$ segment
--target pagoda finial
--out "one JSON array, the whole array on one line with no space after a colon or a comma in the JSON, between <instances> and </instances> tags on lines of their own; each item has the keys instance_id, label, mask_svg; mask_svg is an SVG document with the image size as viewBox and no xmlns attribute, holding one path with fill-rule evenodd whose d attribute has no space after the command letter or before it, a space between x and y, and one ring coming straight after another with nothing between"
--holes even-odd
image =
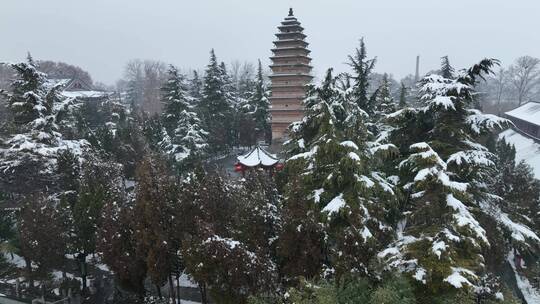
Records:
<instances>
[{"instance_id":1,"label":"pagoda finial","mask_svg":"<svg viewBox=\"0 0 540 304\"><path fill-rule=\"evenodd\" d=\"M293 9L292 6L289 10L288 16L293 16Z\"/></svg>"}]
</instances>

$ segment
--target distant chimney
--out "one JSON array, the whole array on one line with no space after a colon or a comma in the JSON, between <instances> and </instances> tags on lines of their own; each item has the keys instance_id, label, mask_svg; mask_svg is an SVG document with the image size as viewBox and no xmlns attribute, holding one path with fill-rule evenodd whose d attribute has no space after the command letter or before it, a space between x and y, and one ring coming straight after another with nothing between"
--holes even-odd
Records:
<instances>
[{"instance_id":1,"label":"distant chimney","mask_svg":"<svg viewBox=\"0 0 540 304\"><path fill-rule=\"evenodd\" d=\"M416 63L415 78L414 78L416 83L417 82L419 81L419 68L420 62L420 58L419 54L416 58Z\"/></svg>"}]
</instances>

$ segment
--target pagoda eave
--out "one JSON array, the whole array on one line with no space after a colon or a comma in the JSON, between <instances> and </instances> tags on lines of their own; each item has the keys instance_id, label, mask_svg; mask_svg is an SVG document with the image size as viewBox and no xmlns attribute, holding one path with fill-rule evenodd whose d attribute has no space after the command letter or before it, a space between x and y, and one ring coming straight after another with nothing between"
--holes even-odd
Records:
<instances>
[{"instance_id":1,"label":"pagoda eave","mask_svg":"<svg viewBox=\"0 0 540 304\"><path fill-rule=\"evenodd\" d=\"M272 56L268 58L272 60L277 59L285 59L298 58L302 58L307 59L311 61L312 59L312 58L306 55L281 55L277 56Z\"/></svg>"},{"instance_id":2,"label":"pagoda eave","mask_svg":"<svg viewBox=\"0 0 540 304\"><path fill-rule=\"evenodd\" d=\"M268 76L270 78L290 77L292 76L301 77L312 79L314 78L314 77L308 74L300 73L290 73L286 74L276 74Z\"/></svg>"},{"instance_id":3,"label":"pagoda eave","mask_svg":"<svg viewBox=\"0 0 540 304\"><path fill-rule=\"evenodd\" d=\"M279 28L282 32L287 30L288 29L298 29L297 33L298 32L302 32L304 29L303 27L298 24L283 24L282 22L282 25L278 26L278 30Z\"/></svg>"},{"instance_id":4,"label":"pagoda eave","mask_svg":"<svg viewBox=\"0 0 540 304\"><path fill-rule=\"evenodd\" d=\"M279 100L277 101L286 100L294 101L303 100L304 98L304 96L297 96L293 97L289 96L278 96L272 97L271 95L268 99L271 101L274 100Z\"/></svg>"},{"instance_id":5,"label":"pagoda eave","mask_svg":"<svg viewBox=\"0 0 540 304\"><path fill-rule=\"evenodd\" d=\"M279 40L273 41L274 45L277 47L280 45L285 44L296 43L300 44L304 47L310 46L308 45L310 44L300 39L282 39L284 40Z\"/></svg>"},{"instance_id":6,"label":"pagoda eave","mask_svg":"<svg viewBox=\"0 0 540 304\"><path fill-rule=\"evenodd\" d=\"M283 64L273 64L269 66L270 68L277 67L305 67L312 68L314 67L308 64L302 63L285 63Z\"/></svg>"},{"instance_id":7,"label":"pagoda eave","mask_svg":"<svg viewBox=\"0 0 540 304\"><path fill-rule=\"evenodd\" d=\"M304 51L309 54L311 51L305 48L299 46L296 46L292 47L286 47L274 48L270 50L273 52L284 50L300 50Z\"/></svg>"},{"instance_id":8,"label":"pagoda eave","mask_svg":"<svg viewBox=\"0 0 540 304\"><path fill-rule=\"evenodd\" d=\"M279 38L281 36L297 36L302 37L302 39L306 38L307 36L305 34L298 32L283 32L281 33L276 33L275 36L277 36Z\"/></svg>"}]
</instances>

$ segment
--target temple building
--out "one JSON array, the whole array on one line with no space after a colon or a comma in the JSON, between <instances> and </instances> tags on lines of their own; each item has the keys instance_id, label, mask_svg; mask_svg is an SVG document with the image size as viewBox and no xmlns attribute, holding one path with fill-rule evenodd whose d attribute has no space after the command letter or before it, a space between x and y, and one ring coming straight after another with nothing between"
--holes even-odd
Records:
<instances>
[{"instance_id":1,"label":"temple building","mask_svg":"<svg viewBox=\"0 0 540 304\"><path fill-rule=\"evenodd\" d=\"M519 107L505 113L506 118L507 118L513 122L515 129L527 136L537 141L540 141L540 103L531 101L527 103L520 106Z\"/></svg>"},{"instance_id":2,"label":"temple building","mask_svg":"<svg viewBox=\"0 0 540 304\"><path fill-rule=\"evenodd\" d=\"M306 36L303 32L304 29L298 20L294 17L292 7L287 17L281 23L278 27L277 40L273 42L275 46L271 51L273 52L271 68L272 72L270 77L271 81L271 94L270 98L271 108L270 110L272 118L271 122L272 134L272 139L279 142L285 140L287 136L286 132L288 127L292 122L301 120L303 116L303 100L306 94L306 86L313 78L310 74L312 67L310 64L311 60L309 56L310 52L307 48L308 44L305 40Z\"/></svg>"}]
</instances>

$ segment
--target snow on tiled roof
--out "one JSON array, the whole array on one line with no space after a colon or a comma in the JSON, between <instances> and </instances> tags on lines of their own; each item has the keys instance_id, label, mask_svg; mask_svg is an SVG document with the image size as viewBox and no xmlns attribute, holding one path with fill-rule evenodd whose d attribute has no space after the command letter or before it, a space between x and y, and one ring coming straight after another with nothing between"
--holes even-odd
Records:
<instances>
[{"instance_id":1,"label":"snow on tiled roof","mask_svg":"<svg viewBox=\"0 0 540 304\"><path fill-rule=\"evenodd\" d=\"M51 88L57 85L65 86L69 84L71 81L71 79L50 78L49 78L46 83L45 85L50 88Z\"/></svg>"},{"instance_id":2,"label":"snow on tiled roof","mask_svg":"<svg viewBox=\"0 0 540 304\"><path fill-rule=\"evenodd\" d=\"M111 93L100 91L64 91L60 93L65 97L72 98L99 98L108 96Z\"/></svg>"},{"instance_id":3,"label":"snow on tiled roof","mask_svg":"<svg viewBox=\"0 0 540 304\"><path fill-rule=\"evenodd\" d=\"M237 158L240 163L248 167L255 167L260 165L265 166L271 166L275 165L279 161L276 155L270 153L261 148L262 147L257 146L257 147L253 149L245 155L239 156Z\"/></svg>"},{"instance_id":4,"label":"snow on tiled roof","mask_svg":"<svg viewBox=\"0 0 540 304\"><path fill-rule=\"evenodd\" d=\"M513 110L504 113L508 116L516 118L536 125L540 126L540 103L536 102L529 102Z\"/></svg>"}]
</instances>

